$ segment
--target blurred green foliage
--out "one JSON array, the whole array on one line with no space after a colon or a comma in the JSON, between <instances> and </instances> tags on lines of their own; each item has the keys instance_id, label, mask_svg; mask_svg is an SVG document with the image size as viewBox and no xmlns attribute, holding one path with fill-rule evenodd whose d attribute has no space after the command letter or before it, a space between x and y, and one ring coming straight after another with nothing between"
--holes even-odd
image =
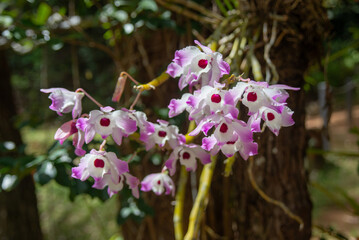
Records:
<instances>
[{"instance_id":1,"label":"blurred green foliage","mask_svg":"<svg viewBox=\"0 0 359 240\"><path fill-rule=\"evenodd\" d=\"M305 89L309 90L317 85L320 81L328 81L331 87L340 87L346 84L347 80L350 79L355 82L356 86L359 82L359 4L355 1L328 0L323 2L328 10L328 16L332 25L330 41L323 43L324 44L327 57L321 60L323 61L315 66L314 65L305 78L306 82Z\"/></svg>"},{"instance_id":2,"label":"blurred green foliage","mask_svg":"<svg viewBox=\"0 0 359 240\"><path fill-rule=\"evenodd\" d=\"M177 29L170 12L160 8L154 0L114 1L78 1L72 0L66 1L52 0L48 1L30 0L5 0L0 2L0 49L7 50L9 63L12 72L11 83L14 88L19 112L16 121L18 129L35 128L58 117L54 112L47 110L50 103L46 95L39 92L40 88L61 87L73 90L79 83L74 82L73 75L73 67L78 68L80 85L86 85L86 90L106 105L110 105L112 92L116 82L117 75L115 62L122 56L113 55L111 51L122 38L132 35L137 31L162 29L166 28ZM55 142L47 150L31 149L25 150L25 146L11 148L11 143L6 142L0 144L0 151L6 152L6 157L0 157L0 189L8 191L15 187L21 177L27 174L32 173L37 184L44 185L53 181L69 190L68 195L71 201L75 201L77 195L84 194L102 201L108 200L107 189L99 190L91 188L93 181L89 180L84 182L71 178L71 169L74 165L72 160L79 161L69 140L62 145ZM122 209L118 212L117 221L120 225L129 218L140 222L147 214L153 214L152 209L141 199L134 199L127 188L121 192L120 198ZM163 118L167 118L167 110L157 105L155 113ZM116 152L123 159L130 159L128 155L121 154L116 146L109 146L109 150ZM140 152L130 164L137 164L145 152ZM25 136L25 141L36 142L36 134ZM93 105L84 103L83 113L93 109ZM75 67L72 47L76 46L77 64ZM156 164L163 159L160 153L152 161ZM133 68L128 71L135 75L137 70ZM48 131L46 135L52 135L56 132ZM138 144L134 142L134 149L138 148ZM61 121L66 121L68 117L64 116ZM58 127L62 124L56 121ZM94 145L101 143L94 141Z\"/></svg>"}]
</instances>

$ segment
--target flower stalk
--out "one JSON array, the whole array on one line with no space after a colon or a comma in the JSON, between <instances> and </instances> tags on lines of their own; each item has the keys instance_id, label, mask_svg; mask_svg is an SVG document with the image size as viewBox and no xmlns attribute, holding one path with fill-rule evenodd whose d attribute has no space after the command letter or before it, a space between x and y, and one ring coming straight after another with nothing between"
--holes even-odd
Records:
<instances>
[{"instance_id":1,"label":"flower stalk","mask_svg":"<svg viewBox=\"0 0 359 240\"><path fill-rule=\"evenodd\" d=\"M188 177L188 173L185 166L181 166L180 174L176 196L176 204L174 210L173 223L174 221L175 239L177 240L182 240L183 238L183 209L185 197L186 187ZM189 143L193 141L195 137L187 135L196 127L195 121L190 121L188 128L188 133L185 135L186 139L186 143Z\"/></svg>"},{"instance_id":2,"label":"flower stalk","mask_svg":"<svg viewBox=\"0 0 359 240\"><path fill-rule=\"evenodd\" d=\"M159 86L165 82L169 79L169 75L165 72L164 71L161 75L149 82L149 83L136 86L134 88L141 91L154 89Z\"/></svg>"},{"instance_id":3,"label":"flower stalk","mask_svg":"<svg viewBox=\"0 0 359 240\"><path fill-rule=\"evenodd\" d=\"M77 93L80 92L84 93L89 99L95 103L98 107L102 108L104 106L97 101L89 94L83 89L82 88L78 88L75 92Z\"/></svg>"},{"instance_id":4,"label":"flower stalk","mask_svg":"<svg viewBox=\"0 0 359 240\"><path fill-rule=\"evenodd\" d=\"M120 99L122 95L125 88L125 86L127 78L128 77L134 84L139 85L139 84L131 75L126 72L121 72L117 81L117 82L114 93L113 94L112 101L115 102L119 102Z\"/></svg>"},{"instance_id":5,"label":"flower stalk","mask_svg":"<svg viewBox=\"0 0 359 240\"><path fill-rule=\"evenodd\" d=\"M231 175L232 171L232 167L235 161L235 155L232 155L234 156L228 158L224 161L225 165L224 175L225 177L229 177Z\"/></svg>"},{"instance_id":6,"label":"flower stalk","mask_svg":"<svg viewBox=\"0 0 359 240\"><path fill-rule=\"evenodd\" d=\"M176 204L174 210L173 223L174 221L175 238L177 240L182 240L183 238L183 209L185 197L186 187L188 177L188 173L186 170L185 166L182 166L181 168L179 181L178 183L178 187L176 195Z\"/></svg>"},{"instance_id":7,"label":"flower stalk","mask_svg":"<svg viewBox=\"0 0 359 240\"><path fill-rule=\"evenodd\" d=\"M208 195L216 163L217 156L211 156L211 163L205 165L202 171L200 178L200 183L199 190L192 209L190 214L188 230L183 240L192 240L197 239L198 231L199 231L200 223L208 202L206 199Z\"/></svg>"}]
</instances>

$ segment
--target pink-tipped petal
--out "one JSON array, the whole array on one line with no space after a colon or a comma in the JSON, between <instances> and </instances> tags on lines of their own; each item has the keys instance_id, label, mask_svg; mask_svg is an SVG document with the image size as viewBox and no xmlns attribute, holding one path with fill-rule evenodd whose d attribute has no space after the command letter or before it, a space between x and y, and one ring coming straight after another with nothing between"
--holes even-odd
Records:
<instances>
[{"instance_id":1,"label":"pink-tipped petal","mask_svg":"<svg viewBox=\"0 0 359 240\"><path fill-rule=\"evenodd\" d=\"M201 47L201 48L203 51L204 52L207 54L210 54L214 52L208 47L203 45L197 40L195 40L194 43Z\"/></svg>"},{"instance_id":2,"label":"pink-tipped petal","mask_svg":"<svg viewBox=\"0 0 359 240\"><path fill-rule=\"evenodd\" d=\"M61 145L64 141L73 134L77 132L77 130L76 125L75 127L76 122L72 120L69 121L65 123L57 130L55 134L54 139L59 141Z\"/></svg>"},{"instance_id":3,"label":"pink-tipped petal","mask_svg":"<svg viewBox=\"0 0 359 240\"><path fill-rule=\"evenodd\" d=\"M165 163L165 165L169 171L170 175L173 176L175 174L176 170L176 165L178 158L175 156L178 155L178 151L177 150L175 154L175 150L174 152L172 152L168 159Z\"/></svg>"},{"instance_id":4,"label":"pink-tipped petal","mask_svg":"<svg viewBox=\"0 0 359 240\"><path fill-rule=\"evenodd\" d=\"M214 136L214 135L209 136L211 137L206 137L202 139L202 146L201 146L203 149L207 151L211 151L212 148L216 145L217 141L215 137Z\"/></svg>"},{"instance_id":5,"label":"pink-tipped petal","mask_svg":"<svg viewBox=\"0 0 359 240\"><path fill-rule=\"evenodd\" d=\"M189 46L183 49L175 51L175 58L172 60L181 67L183 67L191 63L192 59L201 52L197 47L191 46Z\"/></svg>"},{"instance_id":6,"label":"pink-tipped petal","mask_svg":"<svg viewBox=\"0 0 359 240\"><path fill-rule=\"evenodd\" d=\"M170 76L174 78L180 76L182 74L183 70L183 68L179 65L178 64L173 62L174 63L169 64L167 68L166 73L170 75Z\"/></svg>"},{"instance_id":7,"label":"pink-tipped petal","mask_svg":"<svg viewBox=\"0 0 359 240\"><path fill-rule=\"evenodd\" d=\"M131 188L132 194L135 198L139 198L139 191L138 186L140 183L140 181L135 177L128 173L124 173L125 179L126 177L126 182L129 186L130 190Z\"/></svg>"}]
</instances>

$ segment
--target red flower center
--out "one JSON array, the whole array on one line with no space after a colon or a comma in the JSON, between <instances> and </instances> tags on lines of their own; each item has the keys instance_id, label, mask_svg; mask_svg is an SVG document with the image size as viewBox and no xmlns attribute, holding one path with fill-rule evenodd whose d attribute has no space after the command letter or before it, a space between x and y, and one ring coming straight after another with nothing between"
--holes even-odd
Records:
<instances>
[{"instance_id":1,"label":"red flower center","mask_svg":"<svg viewBox=\"0 0 359 240\"><path fill-rule=\"evenodd\" d=\"M200 59L198 62L198 66L203 69L207 67L206 66L208 65L208 60L204 59Z\"/></svg>"},{"instance_id":2,"label":"red flower center","mask_svg":"<svg viewBox=\"0 0 359 240\"><path fill-rule=\"evenodd\" d=\"M247 95L247 100L251 102L255 102L257 99L257 94L254 92L249 92Z\"/></svg>"},{"instance_id":3,"label":"red flower center","mask_svg":"<svg viewBox=\"0 0 359 240\"><path fill-rule=\"evenodd\" d=\"M190 154L188 152L184 152L182 156L184 160L185 159L189 159L190 158Z\"/></svg>"},{"instance_id":4,"label":"red flower center","mask_svg":"<svg viewBox=\"0 0 359 240\"><path fill-rule=\"evenodd\" d=\"M271 120L275 119L275 115L274 114L269 112L268 114L267 112L267 117L268 121L273 121Z\"/></svg>"},{"instance_id":5,"label":"red flower center","mask_svg":"<svg viewBox=\"0 0 359 240\"><path fill-rule=\"evenodd\" d=\"M159 181L158 179L157 184L160 185L161 183L160 179Z\"/></svg>"},{"instance_id":6,"label":"red flower center","mask_svg":"<svg viewBox=\"0 0 359 240\"><path fill-rule=\"evenodd\" d=\"M78 130L76 126L76 121L73 121L71 125L70 135L71 134L73 134L78 132Z\"/></svg>"},{"instance_id":7,"label":"red flower center","mask_svg":"<svg viewBox=\"0 0 359 240\"><path fill-rule=\"evenodd\" d=\"M94 164L95 167L98 168L103 168L105 164L103 160L101 159L95 159Z\"/></svg>"},{"instance_id":8,"label":"red flower center","mask_svg":"<svg viewBox=\"0 0 359 240\"><path fill-rule=\"evenodd\" d=\"M111 119L106 118L102 118L100 121L100 125L104 127L105 127L109 126L111 121L109 120Z\"/></svg>"},{"instance_id":9,"label":"red flower center","mask_svg":"<svg viewBox=\"0 0 359 240\"><path fill-rule=\"evenodd\" d=\"M220 128L220 132L225 133L227 132L228 128L227 124L223 123Z\"/></svg>"},{"instance_id":10,"label":"red flower center","mask_svg":"<svg viewBox=\"0 0 359 240\"><path fill-rule=\"evenodd\" d=\"M213 94L211 97L211 101L215 103L219 103L221 100L221 96L218 94Z\"/></svg>"},{"instance_id":11,"label":"red flower center","mask_svg":"<svg viewBox=\"0 0 359 240\"><path fill-rule=\"evenodd\" d=\"M229 141L225 144L231 145L235 144L235 141Z\"/></svg>"},{"instance_id":12,"label":"red flower center","mask_svg":"<svg viewBox=\"0 0 359 240\"><path fill-rule=\"evenodd\" d=\"M168 134L164 131L159 131L158 134L159 137L164 137Z\"/></svg>"}]
</instances>

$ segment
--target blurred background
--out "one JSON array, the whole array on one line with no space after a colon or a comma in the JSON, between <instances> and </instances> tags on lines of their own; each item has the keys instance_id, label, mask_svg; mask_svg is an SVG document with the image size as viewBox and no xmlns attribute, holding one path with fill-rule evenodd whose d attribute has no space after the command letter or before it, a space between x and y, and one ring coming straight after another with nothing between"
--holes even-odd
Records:
<instances>
[{"instance_id":1,"label":"blurred background","mask_svg":"<svg viewBox=\"0 0 359 240\"><path fill-rule=\"evenodd\" d=\"M186 7L186 1L176 1L183 8L175 10L175 4L164 1L144 0L127 1L123 0L106 1L94 0L75 1L1 0L0 5L0 36L1 120L3 127L0 138L0 177L1 195L22 187L33 193L16 193L24 200L28 195L30 206L36 193L40 223L44 239L108 239L117 240L122 239L121 225L129 219L140 222L155 213L148 202L140 201L135 203L125 192L119 197L108 199L106 191L92 190L91 183L76 181L68 176L74 156L70 141L61 146L52 139L57 129L66 119L70 120L68 116L60 117L48 108L50 101L45 94L39 93L42 88L60 87L72 90L82 87L104 105L112 105L111 98L120 71L126 71L141 83L145 83L162 73L173 58L175 50L193 44L194 38L202 41L212 34L209 19L186 16L183 12ZM359 239L359 101L358 97L359 69L359 2L352 0L327 0L321 2L328 19L328 37L321 43L324 53L305 73L306 140L307 144L305 165L309 181L310 194L313 205L313 239ZM180 96L175 79L164 87L144 95L137 107L153 118L167 118L169 100ZM205 1L204 5L211 11L224 14L235 9L235 1ZM135 95L130 83L119 105L129 107ZM161 164L163 154L153 152L147 156L152 168ZM84 113L96 108L90 101L84 100ZM29 174L33 177L35 189L22 183L22 178L31 186L32 179L26 179ZM184 116L171 121L178 124L184 124ZM9 201L0 197L2 208ZM125 159L131 152L125 150L123 154ZM31 216L37 217L34 211Z\"/></svg>"}]
</instances>

